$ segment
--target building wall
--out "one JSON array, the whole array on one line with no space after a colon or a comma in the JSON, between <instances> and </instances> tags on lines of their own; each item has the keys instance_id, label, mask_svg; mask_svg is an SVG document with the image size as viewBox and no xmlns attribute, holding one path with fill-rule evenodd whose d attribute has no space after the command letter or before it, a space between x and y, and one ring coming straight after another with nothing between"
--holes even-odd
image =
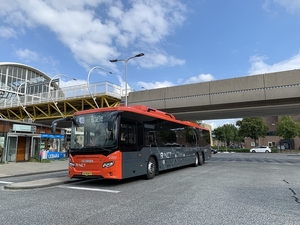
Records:
<instances>
[{"instance_id":1,"label":"building wall","mask_svg":"<svg viewBox=\"0 0 300 225\"><path fill-rule=\"evenodd\" d=\"M50 145L57 146L56 151L62 151L63 147L64 141L54 139L44 138L41 137L42 134L51 134L51 127L46 125L31 123L27 123L19 121L8 120L4 119L0 119L0 162L13 161L26 161L40 153L40 150L45 149ZM61 134L65 131L57 128L57 134ZM13 142L11 146L10 142ZM56 145L59 143L59 146Z\"/></svg>"}]
</instances>

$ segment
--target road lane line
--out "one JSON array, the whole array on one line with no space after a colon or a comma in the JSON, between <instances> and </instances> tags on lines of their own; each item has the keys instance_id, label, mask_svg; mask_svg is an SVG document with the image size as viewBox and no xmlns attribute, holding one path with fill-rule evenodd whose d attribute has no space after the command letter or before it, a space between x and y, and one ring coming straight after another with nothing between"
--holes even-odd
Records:
<instances>
[{"instance_id":1,"label":"road lane line","mask_svg":"<svg viewBox=\"0 0 300 225\"><path fill-rule=\"evenodd\" d=\"M0 182L0 183L5 184L12 184L14 182L1 181Z\"/></svg>"},{"instance_id":2,"label":"road lane line","mask_svg":"<svg viewBox=\"0 0 300 225\"><path fill-rule=\"evenodd\" d=\"M61 186L61 188L73 189L80 190L96 191L103 192L115 193L119 193L120 191L109 190L105 189L89 188L79 187L65 186Z\"/></svg>"}]
</instances>

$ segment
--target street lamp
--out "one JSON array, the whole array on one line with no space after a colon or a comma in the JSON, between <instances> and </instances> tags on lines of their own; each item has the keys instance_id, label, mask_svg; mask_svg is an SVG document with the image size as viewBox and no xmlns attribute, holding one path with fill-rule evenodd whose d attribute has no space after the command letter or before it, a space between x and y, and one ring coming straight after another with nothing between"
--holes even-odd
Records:
<instances>
[{"instance_id":1,"label":"street lamp","mask_svg":"<svg viewBox=\"0 0 300 225\"><path fill-rule=\"evenodd\" d=\"M60 77L58 76L62 76L70 78L74 80L75 82L76 80L76 79L66 75L62 74L58 74L54 76L53 76L49 82L48 93L48 97L51 99L55 106L57 110L61 115L63 117L65 117L58 107L57 104L52 97L51 92L50 94L51 88L51 84L55 78Z\"/></svg>"},{"instance_id":2,"label":"street lamp","mask_svg":"<svg viewBox=\"0 0 300 225\"><path fill-rule=\"evenodd\" d=\"M95 69L100 69L107 72L111 74L113 74L112 72L108 71L105 69L99 66L96 66L92 68L89 72L87 78L87 87L90 94L94 102L97 107L98 108L99 108L98 103L97 105L96 99L93 95L90 89L89 84L89 79L91 72Z\"/></svg>"},{"instance_id":3,"label":"street lamp","mask_svg":"<svg viewBox=\"0 0 300 225\"><path fill-rule=\"evenodd\" d=\"M129 105L128 104L127 99L127 94L128 78L128 66L127 64L130 59L144 56L144 53L141 53L134 56L130 57L129 58L125 60L126 59L120 59L108 60L113 63L120 61L124 61L125 63L125 86L126 84L125 89L125 106Z\"/></svg>"},{"instance_id":4,"label":"street lamp","mask_svg":"<svg viewBox=\"0 0 300 225\"><path fill-rule=\"evenodd\" d=\"M19 103L29 118L33 121L34 121L30 114L26 109L26 106L25 106L21 103L19 95L19 91L22 85L26 84L26 83L30 81L26 81L24 82L23 82L18 86L17 91L17 99ZM26 93L26 87L25 85L24 92L24 97Z\"/></svg>"}]
</instances>

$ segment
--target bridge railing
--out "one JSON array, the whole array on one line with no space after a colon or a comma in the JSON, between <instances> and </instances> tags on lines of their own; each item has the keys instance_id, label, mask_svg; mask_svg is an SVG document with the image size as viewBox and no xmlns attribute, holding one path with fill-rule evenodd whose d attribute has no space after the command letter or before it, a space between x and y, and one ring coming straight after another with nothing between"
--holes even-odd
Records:
<instances>
[{"instance_id":1,"label":"bridge railing","mask_svg":"<svg viewBox=\"0 0 300 225\"><path fill-rule=\"evenodd\" d=\"M120 86L107 82L102 82L98 83L93 83L89 85L89 90L87 84L83 84L74 86L64 87L58 90L47 92L40 93L32 95L23 95L19 94L19 100L17 96L7 99L2 99L1 103L0 108L10 108L20 106L35 105L35 104L52 102L52 98L54 102L71 99L91 97L91 93L94 97L99 96L107 95L119 99L121 99L122 94L122 90Z\"/></svg>"}]
</instances>

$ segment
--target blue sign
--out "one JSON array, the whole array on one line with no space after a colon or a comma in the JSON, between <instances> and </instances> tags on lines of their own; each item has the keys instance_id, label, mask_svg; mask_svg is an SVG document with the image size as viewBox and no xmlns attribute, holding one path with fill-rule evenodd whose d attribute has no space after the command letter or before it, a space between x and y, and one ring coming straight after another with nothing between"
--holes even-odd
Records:
<instances>
[{"instance_id":1,"label":"blue sign","mask_svg":"<svg viewBox=\"0 0 300 225\"><path fill-rule=\"evenodd\" d=\"M47 158L50 159L57 159L66 158L66 153L64 152L51 152L49 151L47 155Z\"/></svg>"},{"instance_id":2,"label":"blue sign","mask_svg":"<svg viewBox=\"0 0 300 225\"><path fill-rule=\"evenodd\" d=\"M41 134L41 138L52 138L55 139L53 138L58 139L64 139L64 135L54 134Z\"/></svg>"}]
</instances>

